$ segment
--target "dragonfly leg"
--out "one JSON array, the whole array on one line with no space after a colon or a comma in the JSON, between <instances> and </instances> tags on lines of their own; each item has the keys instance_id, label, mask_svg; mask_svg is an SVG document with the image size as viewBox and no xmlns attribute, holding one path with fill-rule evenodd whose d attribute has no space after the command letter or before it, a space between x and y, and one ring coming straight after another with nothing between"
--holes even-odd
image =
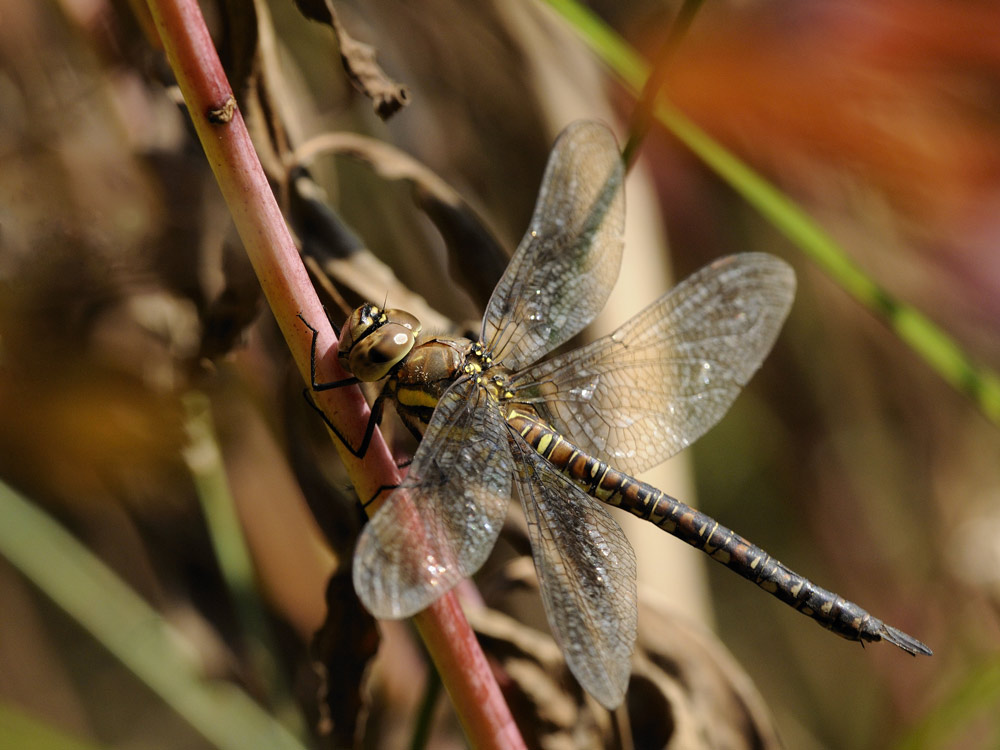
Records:
<instances>
[{"instance_id":1,"label":"dragonfly leg","mask_svg":"<svg viewBox=\"0 0 1000 750\"><path fill-rule=\"evenodd\" d=\"M371 414L362 441L358 448L354 448L349 441L330 420L325 413L316 403L310 394L310 390L318 392L357 384L361 381L354 377L323 383L316 382L316 350L318 331L308 323L300 312L298 317L306 327L310 330L312 335L310 349L310 388L303 389L303 395L307 402L321 417L326 425L347 449L351 454L360 459L366 454L375 429L381 421L383 410L384 395L380 394L371 407Z\"/></svg>"},{"instance_id":2,"label":"dragonfly leg","mask_svg":"<svg viewBox=\"0 0 1000 750\"><path fill-rule=\"evenodd\" d=\"M372 405L371 412L362 441L357 449L353 447L347 437L343 435L311 397L309 388L303 389L303 395L308 404L319 414L327 427L356 458L363 459L370 444L375 428L380 423L383 411L383 398L381 394Z\"/></svg>"},{"instance_id":3,"label":"dragonfly leg","mask_svg":"<svg viewBox=\"0 0 1000 750\"><path fill-rule=\"evenodd\" d=\"M362 508L366 508L378 498L382 493L394 490L402 485L397 484L389 484L385 485L381 485L371 497L371 498L362 504ZM403 469L409 467L413 462L413 456L400 462L396 463L396 469Z\"/></svg>"},{"instance_id":4,"label":"dragonfly leg","mask_svg":"<svg viewBox=\"0 0 1000 750\"><path fill-rule=\"evenodd\" d=\"M317 329L310 325L303 315L299 312L298 317L302 322L311 332L310 357L310 384L313 391L325 391L357 384L360 382L358 378L352 376L344 379L322 383L316 382L316 351L318 335Z\"/></svg>"},{"instance_id":5,"label":"dragonfly leg","mask_svg":"<svg viewBox=\"0 0 1000 750\"><path fill-rule=\"evenodd\" d=\"M372 503L383 493L397 489L401 485L395 484L388 485L381 485L372 496L371 498L362 504L362 508L366 508Z\"/></svg>"}]
</instances>

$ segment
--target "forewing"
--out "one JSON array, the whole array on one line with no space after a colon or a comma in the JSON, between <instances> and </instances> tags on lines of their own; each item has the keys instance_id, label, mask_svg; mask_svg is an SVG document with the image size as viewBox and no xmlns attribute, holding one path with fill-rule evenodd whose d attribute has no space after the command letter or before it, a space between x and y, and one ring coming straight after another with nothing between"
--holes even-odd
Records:
<instances>
[{"instance_id":1,"label":"forewing","mask_svg":"<svg viewBox=\"0 0 1000 750\"><path fill-rule=\"evenodd\" d=\"M563 652L570 670L582 686L604 706L611 710L621 704L628 684L637 625L637 602L634 552L619 525L599 502L589 496L544 460L516 434L511 433L513 450L518 459L518 490L527 520L534 559L544 606L553 636Z\"/></svg>"},{"instance_id":2,"label":"forewing","mask_svg":"<svg viewBox=\"0 0 1000 750\"><path fill-rule=\"evenodd\" d=\"M483 341L497 360L514 369L527 365L576 334L603 308L620 269L624 224L623 166L614 136L604 125L590 121L578 121L568 126L557 139L549 159L530 226L491 297L483 319Z\"/></svg>"},{"instance_id":3,"label":"forewing","mask_svg":"<svg viewBox=\"0 0 1000 750\"><path fill-rule=\"evenodd\" d=\"M695 441L721 418L772 347L791 306L795 288L795 274L785 262L768 254L749 253L726 257L696 272L609 336L515 375L510 382L516 400L533 404L541 416L587 452L603 457L627 473L638 473L665 460Z\"/></svg>"},{"instance_id":4,"label":"forewing","mask_svg":"<svg viewBox=\"0 0 1000 750\"><path fill-rule=\"evenodd\" d=\"M505 422L494 402L471 379L455 383L439 401L403 484L393 492L362 531L355 553L353 574L355 589L366 608L378 619L405 618L423 609L462 580L476 572L490 554L505 518L511 491L513 468Z\"/></svg>"}]
</instances>

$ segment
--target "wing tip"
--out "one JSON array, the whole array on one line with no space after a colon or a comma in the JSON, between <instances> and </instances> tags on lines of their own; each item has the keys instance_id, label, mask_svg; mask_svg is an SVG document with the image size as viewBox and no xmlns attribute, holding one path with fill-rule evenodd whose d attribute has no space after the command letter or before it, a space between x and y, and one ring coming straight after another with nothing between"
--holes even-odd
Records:
<instances>
[{"instance_id":1,"label":"wing tip","mask_svg":"<svg viewBox=\"0 0 1000 750\"><path fill-rule=\"evenodd\" d=\"M403 546L398 539L390 538L383 546L375 529L378 524L370 522L363 530L357 545L353 562L352 579L356 594L367 611L378 620L401 620L412 616L425 609L458 584L465 575L457 564L429 564L435 555L425 548L417 549L412 545ZM424 554L413 554L422 550Z\"/></svg>"}]
</instances>

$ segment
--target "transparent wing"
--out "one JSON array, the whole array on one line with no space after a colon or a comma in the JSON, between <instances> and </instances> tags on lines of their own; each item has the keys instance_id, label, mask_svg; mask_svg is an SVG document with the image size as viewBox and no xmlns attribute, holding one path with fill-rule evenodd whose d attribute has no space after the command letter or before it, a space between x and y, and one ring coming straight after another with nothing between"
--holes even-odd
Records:
<instances>
[{"instance_id":1,"label":"transparent wing","mask_svg":"<svg viewBox=\"0 0 1000 750\"><path fill-rule=\"evenodd\" d=\"M620 268L624 223L623 166L614 136L604 125L589 121L578 121L568 126L557 139L550 156L530 226L491 297L483 319L482 339L496 358L515 370L531 363L578 332L603 308Z\"/></svg>"},{"instance_id":2,"label":"transparent wing","mask_svg":"<svg viewBox=\"0 0 1000 750\"><path fill-rule=\"evenodd\" d=\"M541 416L585 451L604 458L626 473L637 473L656 465L691 444L719 420L769 352L790 309L795 289L795 274L785 262L768 254L748 253L723 258L696 272L609 336L516 374L509 383L516 400L532 404Z\"/></svg>"},{"instance_id":3,"label":"transparent wing","mask_svg":"<svg viewBox=\"0 0 1000 750\"><path fill-rule=\"evenodd\" d=\"M471 379L454 384L439 401L403 484L393 492L363 530L355 552L353 575L355 588L365 607L378 619L396 619L410 616L421 610L481 567L494 545L506 515L514 471L505 422L497 406Z\"/></svg>"},{"instance_id":4,"label":"transparent wing","mask_svg":"<svg viewBox=\"0 0 1000 750\"><path fill-rule=\"evenodd\" d=\"M534 559L545 609L554 638L561 649L572 673L588 693L610 710L621 704L628 684L637 625L636 565L632 548L618 524L600 503L586 494L542 458L516 434L512 434L513 451L518 458L518 489L527 520Z\"/></svg>"}]
</instances>

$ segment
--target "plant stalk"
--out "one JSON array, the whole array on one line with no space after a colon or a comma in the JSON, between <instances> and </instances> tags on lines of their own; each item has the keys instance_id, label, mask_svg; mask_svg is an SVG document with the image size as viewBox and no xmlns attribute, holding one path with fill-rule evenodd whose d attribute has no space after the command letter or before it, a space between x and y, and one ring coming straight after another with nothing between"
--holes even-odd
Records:
<instances>
[{"instance_id":1,"label":"plant stalk","mask_svg":"<svg viewBox=\"0 0 1000 750\"><path fill-rule=\"evenodd\" d=\"M193 123L271 309L305 381L309 384L311 332L297 319L300 312L317 331L318 379L325 381L347 378L336 361L337 340L311 283L267 181L196 0L149 0L149 8ZM485 657L453 591L414 618L472 746L479 748L517 748L525 746ZM372 497L380 486L399 484L399 475L389 450L377 429L365 457L357 460L338 440L334 441L360 497ZM359 443L371 412L358 387L345 387L313 394L316 402L347 437Z\"/></svg>"}]
</instances>

